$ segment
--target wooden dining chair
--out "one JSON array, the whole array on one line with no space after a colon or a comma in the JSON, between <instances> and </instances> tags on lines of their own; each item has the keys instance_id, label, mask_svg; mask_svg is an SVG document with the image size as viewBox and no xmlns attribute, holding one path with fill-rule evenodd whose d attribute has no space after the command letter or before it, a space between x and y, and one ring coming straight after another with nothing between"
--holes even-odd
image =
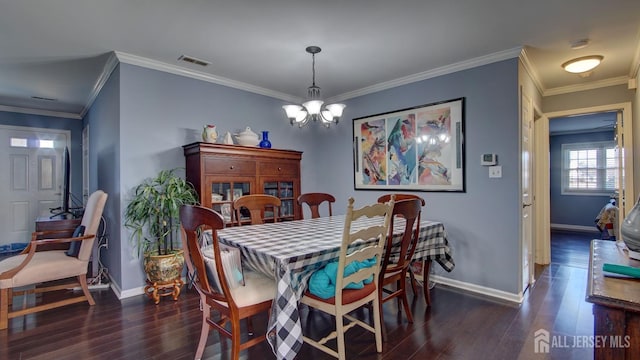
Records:
<instances>
[{"instance_id":1,"label":"wooden dining chair","mask_svg":"<svg viewBox=\"0 0 640 360\"><path fill-rule=\"evenodd\" d=\"M334 316L336 323L336 330L320 340L315 340L303 335L304 342L318 349L339 359L345 359L345 332L356 325L375 334L376 348L378 353L382 352L382 331L378 290L380 265L393 208L393 201L365 206L359 209L353 209L354 198L349 198L336 274L334 296L327 299L312 294L308 289L301 299L301 303ZM372 304L373 320L373 325L349 315L352 310ZM356 251L348 251L348 247L356 241L367 241L372 239L378 239L369 245ZM353 224L366 218L375 218L379 219L375 223L366 228L354 227ZM345 288L352 282L356 283L363 282L363 287L359 289ZM337 351L325 344L331 339L337 339ZM349 266L356 271L345 276L345 266ZM369 262L374 258L376 263L369 267L358 265ZM345 318L349 321L345 326L344 322ZM373 279L368 284L366 279Z\"/></svg>"},{"instance_id":2,"label":"wooden dining chair","mask_svg":"<svg viewBox=\"0 0 640 360\"><path fill-rule=\"evenodd\" d=\"M328 212L329 216L332 216L332 205L335 201L335 197L333 195L326 193L319 193L309 193L301 194L297 199L298 205L306 204L309 206L311 213L311 218L320 218L319 207L323 202L328 202Z\"/></svg>"},{"instance_id":3,"label":"wooden dining chair","mask_svg":"<svg viewBox=\"0 0 640 360\"><path fill-rule=\"evenodd\" d=\"M419 199L421 202L421 206L425 207L425 200L421 197L417 195L412 194L400 193L393 194L386 194L379 197L377 201L381 203L387 202L391 199L391 195L395 195L395 200L396 202L404 200L413 199ZM414 296L418 293L417 287L418 287L416 278L414 272L410 266L408 273L410 277L412 289ZM424 299L429 303L430 303L430 299ZM428 286L428 284L423 284L423 286Z\"/></svg>"},{"instance_id":4,"label":"wooden dining chair","mask_svg":"<svg viewBox=\"0 0 640 360\"><path fill-rule=\"evenodd\" d=\"M238 225L242 225L241 216L241 209L245 208L249 211L251 224L263 224L265 221L265 209L272 209L273 216L272 217L273 222L277 222L279 214L279 210L281 205L281 200L277 197L271 195L261 194L254 194L250 195L245 195L233 201L233 207Z\"/></svg>"},{"instance_id":5,"label":"wooden dining chair","mask_svg":"<svg viewBox=\"0 0 640 360\"><path fill-rule=\"evenodd\" d=\"M388 202L391 198L392 195L395 196L395 202L396 202L409 199L419 199L421 202L421 206L425 206L425 200L421 197L417 195L412 194L400 193L396 193L392 194L387 194L383 195L378 198L377 202L382 203Z\"/></svg>"},{"instance_id":6,"label":"wooden dining chair","mask_svg":"<svg viewBox=\"0 0 640 360\"><path fill-rule=\"evenodd\" d=\"M420 226L421 209L422 207L420 199L414 198L395 202L393 210L393 218L397 217L403 220L405 225L400 244L400 250L397 254L397 261L390 262L393 244L394 224L394 218L390 223L382 266L380 273L379 287L380 307L384 303L395 298L398 299L398 309L400 312L400 305L403 305L409 323L413 323L413 318L410 310L406 293L406 277L410 267L417 243ZM396 287L394 291L384 287L395 283ZM383 313L381 308L381 320L383 317Z\"/></svg>"},{"instance_id":7,"label":"wooden dining chair","mask_svg":"<svg viewBox=\"0 0 640 360\"><path fill-rule=\"evenodd\" d=\"M220 214L212 210L199 206L183 205L180 210L180 217L185 261L189 263L188 270L193 271L194 285L200 296L200 303L202 314L202 322L201 333L194 359L201 359L205 348L210 328L217 330L221 335L232 340L232 350L231 359L238 360L240 351L258 344L266 340L266 334L253 336L248 340L241 342L241 320L245 319L250 320L251 316L270 310L276 291L275 281L258 273L247 270L243 270L244 286L232 287L228 282L224 270L219 242L217 236L217 230L224 228L224 219ZM215 263L215 271L205 264L205 258L202 252L199 241L199 233L205 229L211 229L212 244ZM219 320L211 316L212 309L219 313ZM227 329L227 323L230 323L230 330Z\"/></svg>"}]
</instances>

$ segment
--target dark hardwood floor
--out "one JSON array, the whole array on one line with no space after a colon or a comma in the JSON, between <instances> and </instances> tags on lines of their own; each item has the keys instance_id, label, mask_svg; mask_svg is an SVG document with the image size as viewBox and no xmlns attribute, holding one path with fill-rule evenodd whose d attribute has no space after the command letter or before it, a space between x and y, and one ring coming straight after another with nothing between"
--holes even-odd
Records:
<instances>
[{"instance_id":1,"label":"dark hardwood floor","mask_svg":"<svg viewBox=\"0 0 640 360\"><path fill-rule=\"evenodd\" d=\"M597 232L582 232L558 230L552 230L551 235L551 259L552 263L583 268L587 269L589 260L589 250L591 239L601 238Z\"/></svg>"},{"instance_id":2,"label":"dark hardwood floor","mask_svg":"<svg viewBox=\"0 0 640 360\"><path fill-rule=\"evenodd\" d=\"M590 304L584 301L587 273L588 249L585 255L578 245L570 245L574 250L564 252L561 245L554 244L552 265L537 268L538 278L533 287L528 291L522 304L515 304L476 295L440 285L432 289L432 307L426 310L423 295L410 298L415 323L409 324L402 315L398 315L396 303L390 301L384 305L385 334L384 353L376 354L373 335L356 327L348 332L347 359L582 359L592 359L592 349L551 347L549 354L534 353L534 331L544 328L553 335L572 337L593 335L593 318ZM158 306L143 295L119 301L110 290L93 291L97 305L90 307L85 303L10 320L9 329L0 331L0 359L109 359L193 359L201 324L198 300L193 291L186 289L177 302L164 297ZM301 314L305 333L312 334L321 332L333 326L333 319L315 311L310 313L303 309ZM230 342L226 340L221 343L219 335L212 330L204 356L207 359L228 359ZM241 359L274 359L267 342L242 353ZM297 359L332 359L327 355L305 344ZM253 320L256 330L263 330L267 316ZM368 318L368 312L364 310L356 314ZM570 259L562 264L561 259Z\"/></svg>"}]
</instances>

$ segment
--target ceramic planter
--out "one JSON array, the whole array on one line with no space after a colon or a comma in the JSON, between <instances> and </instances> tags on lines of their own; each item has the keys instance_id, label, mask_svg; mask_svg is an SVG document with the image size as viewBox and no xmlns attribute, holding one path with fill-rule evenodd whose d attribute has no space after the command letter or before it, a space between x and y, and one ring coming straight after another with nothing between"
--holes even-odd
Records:
<instances>
[{"instance_id":1,"label":"ceramic planter","mask_svg":"<svg viewBox=\"0 0 640 360\"><path fill-rule=\"evenodd\" d=\"M149 282L159 284L157 285L168 284L173 284L175 280L179 280L181 279L184 262L184 255L182 250L176 250L173 254L163 255L158 255L148 254L144 256L143 266Z\"/></svg>"}]
</instances>

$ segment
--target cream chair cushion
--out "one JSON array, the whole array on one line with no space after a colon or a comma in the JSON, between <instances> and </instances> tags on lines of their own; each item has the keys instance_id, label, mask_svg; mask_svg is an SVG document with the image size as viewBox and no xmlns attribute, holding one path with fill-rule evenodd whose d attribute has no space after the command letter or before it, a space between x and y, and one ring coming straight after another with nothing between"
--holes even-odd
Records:
<instances>
[{"instance_id":1,"label":"cream chair cushion","mask_svg":"<svg viewBox=\"0 0 640 360\"><path fill-rule=\"evenodd\" d=\"M87 270L87 262L66 255L64 250L54 250L50 251L35 252L29 264L11 278L0 280L0 288L11 288L60 279L77 276L80 274L86 274ZM28 254L21 254L6 259L0 262L0 273L13 269L23 262Z\"/></svg>"},{"instance_id":2,"label":"cream chair cushion","mask_svg":"<svg viewBox=\"0 0 640 360\"><path fill-rule=\"evenodd\" d=\"M275 280L256 272L244 269L244 276L245 286L241 286L231 289L232 296L238 307L244 307L260 303L269 300L273 300L276 294L276 284ZM225 306L226 306L226 302L218 302Z\"/></svg>"}]
</instances>

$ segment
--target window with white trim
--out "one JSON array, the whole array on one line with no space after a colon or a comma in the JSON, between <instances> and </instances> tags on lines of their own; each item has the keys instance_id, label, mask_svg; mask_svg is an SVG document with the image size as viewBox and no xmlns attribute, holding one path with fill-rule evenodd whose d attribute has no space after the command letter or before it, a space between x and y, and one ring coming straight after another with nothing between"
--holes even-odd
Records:
<instances>
[{"instance_id":1,"label":"window with white trim","mask_svg":"<svg viewBox=\"0 0 640 360\"><path fill-rule=\"evenodd\" d=\"M562 144L562 194L568 194L585 195L589 194L596 195L608 195L615 191L618 183L618 159L615 141L608 141L604 142Z\"/></svg>"}]
</instances>

